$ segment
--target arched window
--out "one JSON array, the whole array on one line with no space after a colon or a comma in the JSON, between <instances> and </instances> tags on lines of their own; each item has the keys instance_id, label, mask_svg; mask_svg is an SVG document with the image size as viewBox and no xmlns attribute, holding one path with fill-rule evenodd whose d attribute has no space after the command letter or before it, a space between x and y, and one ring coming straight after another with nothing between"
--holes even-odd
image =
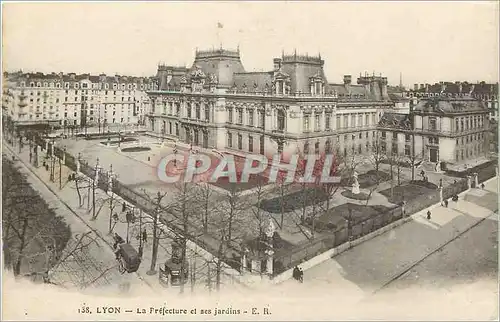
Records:
<instances>
[{"instance_id":1,"label":"arched window","mask_svg":"<svg viewBox=\"0 0 500 322\"><path fill-rule=\"evenodd\" d=\"M304 144L304 149L303 147L304 154L308 154L309 152L309 142L306 141Z\"/></svg>"},{"instance_id":2,"label":"arched window","mask_svg":"<svg viewBox=\"0 0 500 322\"><path fill-rule=\"evenodd\" d=\"M331 146L331 141L332 140L328 139L327 140L325 143L325 151L326 153L330 153L332 152L331 149L332 151Z\"/></svg>"},{"instance_id":3,"label":"arched window","mask_svg":"<svg viewBox=\"0 0 500 322\"><path fill-rule=\"evenodd\" d=\"M285 129L285 117L286 119L285 113L284 111L280 109L277 114L278 128L279 131L284 131Z\"/></svg>"}]
</instances>

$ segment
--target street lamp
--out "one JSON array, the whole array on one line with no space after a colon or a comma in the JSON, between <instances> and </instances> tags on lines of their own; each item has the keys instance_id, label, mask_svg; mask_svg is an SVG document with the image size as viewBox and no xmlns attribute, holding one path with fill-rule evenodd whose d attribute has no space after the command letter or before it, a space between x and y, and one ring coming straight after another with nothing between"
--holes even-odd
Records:
<instances>
[{"instance_id":1,"label":"street lamp","mask_svg":"<svg viewBox=\"0 0 500 322\"><path fill-rule=\"evenodd\" d=\"M50 181L54 182L55 162L55 158L54 151L55 140L53 138L51 141L51 166Z\"/></svg>"}]
</instances>

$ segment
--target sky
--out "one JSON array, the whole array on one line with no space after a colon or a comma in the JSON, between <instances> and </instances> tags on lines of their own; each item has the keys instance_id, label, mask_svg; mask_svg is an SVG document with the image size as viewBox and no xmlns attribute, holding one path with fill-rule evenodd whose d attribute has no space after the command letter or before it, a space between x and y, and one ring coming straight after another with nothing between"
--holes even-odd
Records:
<instances>
[{"instance_id":1,"label":"sky","mask_svg":"<svg viewBox=\"0 0 500 322\"><path fill-rule=\"evenodd\" d=\"M344 74L358 75L367 72L387 76L390 84L398 85L402 74L403 84L411 87L415 83L432 83L442 81L476 81L497 82L499 77L499 6L497 1L450 2L368 2L312 1L250 2L90 2L86 3L64 2L2 3L3 23L2 33L3 69L9 71L15 70L49 72L99 73L144 76L154 76L159 62L171 65L192 66L195 49L225 48L232 49L240 48L242 62L248 72L272 70L273 58L281 56L282 52L320 55L325 61L324 69L329 82L341 82Z\"/></svg>"}]
</instances>

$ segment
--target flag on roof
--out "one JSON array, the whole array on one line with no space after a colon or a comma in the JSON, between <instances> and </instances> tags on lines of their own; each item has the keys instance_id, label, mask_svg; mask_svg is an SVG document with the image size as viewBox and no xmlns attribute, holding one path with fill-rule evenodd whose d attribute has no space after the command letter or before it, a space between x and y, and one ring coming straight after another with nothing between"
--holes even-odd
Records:
<instances>
[{"instance_id":1,"label":"flag on roof","mask_svg":"<svg viewBox=\"0 0 500 322\"><path fill-rule=\"evenodd\" d=\"M223 28L223 24L219 22L217 22L217 28L220 28L218 29Z\"/></svg>"}]
</instances>

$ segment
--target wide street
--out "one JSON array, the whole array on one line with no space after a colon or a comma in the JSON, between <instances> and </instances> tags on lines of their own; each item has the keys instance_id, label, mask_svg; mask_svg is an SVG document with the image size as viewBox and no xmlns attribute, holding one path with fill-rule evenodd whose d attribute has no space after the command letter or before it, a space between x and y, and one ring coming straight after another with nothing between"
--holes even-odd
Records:
<instances>
[{"instance_id":1,"label":"wide street","mask_svg":"<svg viewBox=\"0 0 500 322\"><path fill-rule=\"evenodd\" d=\"M498 293L497 283L498 269L497 231L498 227L497 202L498 178L486 182L485 190L473 189L460 197L457 203L450 202L449 208L437 207L431 210L432 214L431 220L427 220L424 215L426 211L413 215L413 220L357 246L304 272L304 283L300 284L293 280L288 280L276 286L272 293L278 296L286 294L288 300L307 301L319 308L321 302L332 308L326 310L318 309L316 318L328 317L338 319L362 319L366 318L397 319L412 318L451 319L489 319L497 315Z\"/></svg>"},{"instance_id":2,"label":"wide street","mask_svg":"<svg viewBox=\"0 0 500 322\"><path fill-rule=\"evenodd\" d=\"M438 206L432 210L432 218L427 220L424 214L427 210L413 215L413 220L376 237L314 267L305 271L304 284L300 284L293 280L288 280L277 285L266 283L262 285L255 284L255 289L247 289L226 279L226 287L241 294L264 296L278 308L285 297L287 303L299 302L317 306L321 303L329 303L328 309L316 309L317 318L366 318L376 316L382 318L402 318L403 310L405 315L453 319L465 318L478 319L488 319L494 315L497 299L495 267L498 262L495 249L497 241L497 215L491 213L497 210L497 178L487 181L484 189L473 189L462 195L457 203L451 202L448 208ZM159 292L157 276L148 277L145 273L151 261L147 256L138 278L127 277L126 284L150 284ZM75 193L68 184L58 193L57 184L48 184L81 215L87 212L75 205ZM105 231L108 216L106 206L96 222L85 222L93 228ZM34 185L48 200L53 200L41 183L31 178ZM165 240L162 247L159 265L169 253L169 241ZM101 252L111 265L112 261L110 249L104 251L92 250L92 257ZM206 291L206 275L200 279L196 293ZM39 177L48 182L48 173L42 168L36 170ZM125 235L126 225L120 224L115 228ZM298 306L287 307L285 315L289 316ZM71 227L82 231L86 228L74 222ZM206 270L201 260L196 268ZM470 301L466 294L474 294L474 301ZM26 149L21 157L27 162ZM109 242L108 236L104 236L103 242ZM467 287L458 287L461 282ZM353 312L352 306L359 308ZM334 302L334 313L331 307ZM104 269L110 265L103 265Z\"/></svg>"}]
</instances>

